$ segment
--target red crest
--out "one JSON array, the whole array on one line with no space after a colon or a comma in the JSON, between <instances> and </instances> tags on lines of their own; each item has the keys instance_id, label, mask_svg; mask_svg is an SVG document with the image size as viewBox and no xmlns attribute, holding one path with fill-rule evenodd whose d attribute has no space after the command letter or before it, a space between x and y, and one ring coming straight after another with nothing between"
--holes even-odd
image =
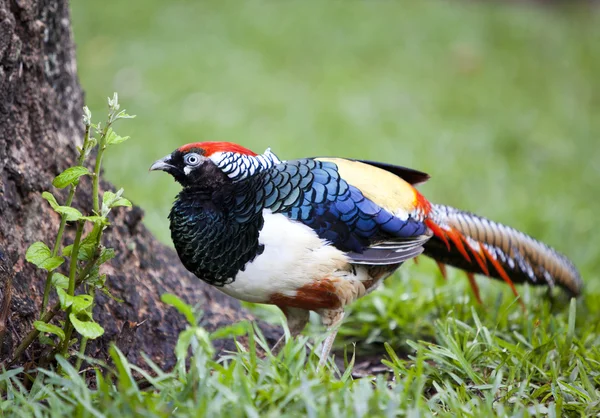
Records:
<instances>
[{"instance_id":1,"label":"red crest","mask_svg":"<svg viewBox=\"0 0 600 418\"><path fill-rule=\"evenodd\" d=\"M228 142L212 142L199 142L187 144L180 147L179 151L183 153L189 152L191 150L196 148L204 150L204 156L208 157L217 152L232 152L252 156L256 156L256 153L240 145L234 143Z\"/></svg>"}]
</instances>

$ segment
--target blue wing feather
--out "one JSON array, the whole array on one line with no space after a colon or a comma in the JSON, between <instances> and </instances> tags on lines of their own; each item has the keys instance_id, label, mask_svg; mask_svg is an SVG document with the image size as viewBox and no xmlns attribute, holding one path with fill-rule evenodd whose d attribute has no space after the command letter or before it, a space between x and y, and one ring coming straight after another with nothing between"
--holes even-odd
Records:
<instances>
[{"instance_id":1,"label":"blue wing feather","mask_svg":"<svg viewBox=\"0 0 600 418\"><path fill-rule=\"evenodd\" d=\"M382 242L398 242L397 248L405 249L408 242L415 241L411 254L418 252L416 248L421 246L422 237L427 234L427 227L421 222L412 218L404 219L399 218L365 197L362 192L342 179L334 163L309 159L282 162L260 174L259 188L263 191L255 203L260 208L270 209L276 213L281 213L293 220L300 222L314 229L318 236L328 241L340 250L356 255L357 262L367 262L374 259L372 254L377 253L372 246ZM386 253L379 251L380 257L395 261L399 256L393 256L394 246L386 248Z\"/></svg>"}]
</instances>

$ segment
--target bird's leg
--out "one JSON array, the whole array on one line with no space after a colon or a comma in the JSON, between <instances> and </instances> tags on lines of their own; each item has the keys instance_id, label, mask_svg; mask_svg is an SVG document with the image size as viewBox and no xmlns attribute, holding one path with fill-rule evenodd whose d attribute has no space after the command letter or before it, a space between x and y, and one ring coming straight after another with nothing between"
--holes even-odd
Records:
<instances>
[{"instance_id":1,"label":"bird's leg","mask_svg":"<svg viewBox=\"0 0 600 418\"><path fill-rule=\"evenodd\" d=\"M309 319L309 311L303 309L288 307L280 307L286 317L288 326L290 332L291 338L297 337L302 331L305 327ZM274 355L278 354L285 342L285 332L271 350Z\"/></svg>"},{"instance_id":2,"label":"bird's leg","mask_svg":"<svg viewBox=\"0 0 600 418\"><path fill-rule=\"evenodd\" d=\"M344 318L344 312L342 308L337 310L324 310L318 313L321 315L323 324L327 327L329 334L323 343L321 351L320 362L319 360L318 368L324 366L329 356L330 352L338 331L339 326Z\"/></svg>"}]
</instances>

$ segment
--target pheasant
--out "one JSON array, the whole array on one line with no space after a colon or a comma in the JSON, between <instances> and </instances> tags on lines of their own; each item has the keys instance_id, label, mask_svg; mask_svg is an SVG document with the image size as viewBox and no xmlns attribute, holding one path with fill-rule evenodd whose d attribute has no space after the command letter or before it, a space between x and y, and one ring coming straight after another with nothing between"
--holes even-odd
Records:
<instances>
[{"instance_id":1,"label":"pheasant","mask_svg":"<svg viewBox=\"0 0 600 418\"><path fill-rule=\"evenodd\" d=\"M200 142L185 145L151 165L150 170L161 170L170 174L182 187L169 214L171 235L177 254L186 269L223 292L240 300L278 306L286 316L291 336L297 336L307 323L310 310L318 313L329 333L322 346L320 366L326 361L347 305L372 291L406 261L423 253L437 261L445 275L445 265L452 265L466 271L476 297L480 301L474 273L506 281L516 296L515 283L527 282L533 285L559 286L576 297L583 290L580 274L569 259L548 246L519 231L468 212L430 202L413 187L429 179L428 175L420 171L379 162L334 158L310 158L282 161L268 149L261 155L236 144L225 142Z\"/></svg>"}]
</instances>

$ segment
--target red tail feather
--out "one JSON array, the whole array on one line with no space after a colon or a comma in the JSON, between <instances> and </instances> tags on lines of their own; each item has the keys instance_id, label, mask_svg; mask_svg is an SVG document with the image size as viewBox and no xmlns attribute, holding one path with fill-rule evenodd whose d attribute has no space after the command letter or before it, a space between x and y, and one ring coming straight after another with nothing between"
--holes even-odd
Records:
<instances>
[{"instance_id":1,"label":"red tail feather","mask_svg":"<svg viewBox=\"0 0 600 418\"><path fill-rule=\"evenodd\" d=\"M489 271L487 264L488 260L495 269L500 277L509 285L514 295L520 297L511 279L499 262L492 256L483 243L478 243L479 249L470 244L465 235L458 230L452 227L439 225L433 219L428 218L425 222L432 232L438 238L445 244L449 251L452 250L450 242L453 244L462 257L470 263L474 260L481 269L483 273L489 276ZM481 303L480 293L472 272L467 272L467 276L476 298L479 303ZM445 278L445 267L442 263L438 261L438 265ZM525 308L523 301L519 299L520 304L524 310Z\"/></svg>"},{"instance_id":2,"label":"red tail feather","mask_svg":"<svg viewBox=\"0 0 600 418\"><path fill-rule=\"evenodd\" d=\"M502 279L509 285L512 290L513 294L518 297L519 295L512 281L506 272L498 262L487 250L484 245L480 245L487 258L491 263L494 267ZM525 308L524 302L519 298L520 304L524 310Z\"/></svg>"},{"instance_id":3,"label":"red tail feather","mask_svg":"<svg viewBox=\"0 0 600 418\"><path fill-rule=\"evenodd\" d=\"M431 229L434 235L439 238L446 244L448 251L450 251L451 247L446 235L445 231L432 220L432 219L429 218L425 220L425 225L426 223L427 227Z\"/></svg>"},{"instance_id":4,"label":"red tail feather","mask_svg":"<svg viewBox=\"0 0 600 418\"><path fill-rule=\"evenodd\" d=\"M440 262L436 262L439 269L444 279L447 279L447 274L446 265Z\"/></svg>"},{"instance_id":5,"label":"red tail feather","mask_svg":"<svg viewBox=\"0 0 600 418\"><path fill-rule=\"evenodd\" d=\"M459 252L467 261L471 262L471 259L468 254L463 244L463 239L466 243L466 240L463 235L459 232L453 229L446 230L448 236L455 245Z\"/></svg>"},{"instance_id":6,"label":"red tail feather","mask_svg":"<svg viewBox=\"0 0 600 418\"><path fill-rule=\"evenodd\" d=\"M474 295L476 299L479 304L482 304L482 302L478 286L475 280L475 275L471 272L466 272L466 274L472 289L474 293Z\"/></svg>"}]
</instances>

